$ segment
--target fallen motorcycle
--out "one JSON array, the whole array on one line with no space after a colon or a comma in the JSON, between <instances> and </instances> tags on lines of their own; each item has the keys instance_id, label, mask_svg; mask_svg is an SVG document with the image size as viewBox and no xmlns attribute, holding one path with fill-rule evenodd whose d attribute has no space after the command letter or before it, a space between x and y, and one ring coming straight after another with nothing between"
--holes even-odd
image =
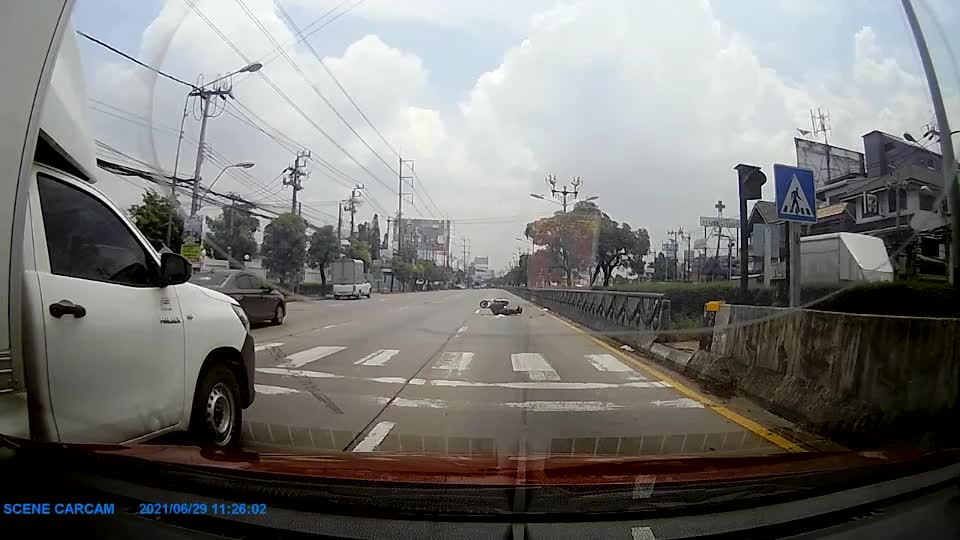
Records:
<instances>
[{"instance_id":1,"label":"fallen motorcycle","mask_svg":"<svg viewBox=\"0 0 960 540\"><path fill-rule=\"evenodd\" d=\"M480 309L490 309L491 312L496 315L518 315L522 313L522 307L518 306L514 308L509 306L509 300L500 298L489 300L482 300L480 303Z\"/></svg>"}]
</instances>

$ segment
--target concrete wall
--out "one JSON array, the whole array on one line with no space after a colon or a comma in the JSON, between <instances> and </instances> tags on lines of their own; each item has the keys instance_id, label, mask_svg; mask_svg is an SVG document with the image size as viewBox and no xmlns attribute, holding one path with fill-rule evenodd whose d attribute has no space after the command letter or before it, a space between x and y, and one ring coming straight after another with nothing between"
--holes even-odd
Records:
<instances>
[{"instance_id":1,"label":"concrete wall","mask_svg":"<svg viewBox=\"0 0 960 540\"><path fill-rule=\"evenodd\" d=\"M714 385L715 390L740 393L756 400L773 412L798 423L803 427L852 446L868 446L913 440L918 436L954 431L960 385L960 319L941 319L861 315L767 307L724 305L718 314L711 351L694 354L684 369L685 374Z\"/></svg>"},{"instance_id":2,"label":"concrete wall","mask_svg":"<svg viewBox=\"0 0 960 540\"><path fill-rule=\"evenodd\" d=\"M509 290L524 298L603 334L616 337L618 341L638 347L650 346L659 330L670 329L670 301L664 299L662 294L607 291L598 291L582 289L519 288Z\"/></svg>"}]
</instances>

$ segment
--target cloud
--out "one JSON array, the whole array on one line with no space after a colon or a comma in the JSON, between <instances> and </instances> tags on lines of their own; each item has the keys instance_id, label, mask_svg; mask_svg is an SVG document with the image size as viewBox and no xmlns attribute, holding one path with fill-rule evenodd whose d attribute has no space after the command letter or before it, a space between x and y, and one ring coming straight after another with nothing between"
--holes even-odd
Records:
<instances>
[{"instance_id":1,"label":"cloud","mask_svg":"<svg viewBox=\"0 0 960 540\"><path fill-rule=\"evenodd\" d=\"M711 215L717 198L736 207L735 164L742 162L763 166L771 175L773 162L792 163L795 128L808 126L810 107L828 108L834 121L831 140L857 150L861 135L876 128L897 134L931 119L924 78L896 62L875 31L867 26L848 39L856 58L839 84L788 83L775 68L760 62L745 36L719 22L708 3L645 3L611 0L601 9L586 1L516 7L513 3L467 3L454 9L445 1L397 3L370 0L357 14L371 20L411 20L440 25L511 25L518 38L495 69L477 73L475 85L448 110L429 103L433 88L429 67L416 53L387 43L373 31L324 61L390 143L417 164L412 213L427 213L426 190L445 214L458 221L457 234L471 238L473 255L491 255L494 268L505 264L520 244L509 239L522 235L525 220L554 211L554 206L529 198L529 192L543 192L545 174L582 178L584 195L599 195L598 202L612 217L649 230L655 243L676 226L695 230L698 215ZM303 111L379 179L379 183L345 157L256 75L238 79L235 92L240 101L278 128L366 185L370 195L391 215L396 209L395 155L365 123L308 50L298 46L288 52L303 72L302 76L282 58L269 63L263 70ZM213 73L244 63L195 13L183 11L182 2L171 1L145 33L142 54L160 58L171 73ZM290 154L231 118L211 120L212 145L236 159L255 159L257 177L265 182L292 160ZM251 59L268 55L273 46L239 7L200 2L200 7ZM280 44L294 38L267 0L244 0ZM343 197L347 189L324 178L317 171L307 183L305 201ZM333 114L304 78L312 82L388 164L385 165ZM178 120L182 97L157 96L153 106L163 118ZM125 92L101 86L100 93L122 100ZM224 186L244 193L252 189L227 179ZM271 197L285 201L290 193L275 189ZM766 192L772 198L772 179Z\"/></svg>"}]
</instances>

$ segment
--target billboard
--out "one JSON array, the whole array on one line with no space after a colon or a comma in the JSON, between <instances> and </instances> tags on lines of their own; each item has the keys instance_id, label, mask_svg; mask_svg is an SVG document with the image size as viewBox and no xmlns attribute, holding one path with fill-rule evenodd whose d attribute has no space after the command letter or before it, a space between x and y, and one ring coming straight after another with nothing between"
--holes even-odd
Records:
<instances>
[{"instance_id":1,"label":"billboard","mask_svg":"<svg viewBox=\"0 0 960 540\"><path fill-rule=\"evenodd\" d=\"M724 218L700 216L700 227L717 228L739 228L739 218Z\"/></svg>"},{"instance_id":2,"label":"billboard","mask_svg":"<svg viewBox=\"0 0 960 540\"><path fill-rule=\"evenodd\" d=\"M831 179L840 177L852 173L865 174L864 153L804 139L795 138L795 143L797 158L797 167L808 168L814 171L814 178L815 186L819 189Z\"/></svg>"},{"instance_id":3,"label":"billboard","mask_svg":"<svg viewBox=\"0 0 960 540\"><path fill-rule=\"evenodd\" d=\"M416 249L417 258L423 260L431 260L438 264L446 264L449 245L449 222L445 220L403 218L398 226L402 237L402 244L405 249L412 246Z\"/></svg>"},{"instance_id":4,"label":"billboard","mask_svg":"<svg viewBox=\"0 0 960 540\"><path fill-rule=\"evenodd\" d=\"M474 257L474 266L478 272L479 271L484 272L488 270L489 266L489 257Z\"/></svg>"},{"instance_id":5,"label":"billboard","mask_svg":"<svg viewBox=\"0 0 960 540\"><path fill-rule=\"evenodd\" d=\"M203 216L195 215L184 219L183 241L180 254L191 262L194 267L199 267L201 263L202 259L203 220Z\"/></svg>"}]
</instances>

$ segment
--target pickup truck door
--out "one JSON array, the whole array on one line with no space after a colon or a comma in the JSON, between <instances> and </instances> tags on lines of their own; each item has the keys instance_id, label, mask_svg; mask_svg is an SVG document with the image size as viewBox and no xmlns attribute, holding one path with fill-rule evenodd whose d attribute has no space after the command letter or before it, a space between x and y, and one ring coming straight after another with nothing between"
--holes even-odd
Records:
<instances>
[{"instance_id":1,"label":"pickup truck door","mask_svg":"<svg viewBox=\"0 0 960 540\"><path fill-rule=\"evenodd\" d=\"M42 170L36 174L30 201L40 295L39 305L43 312L50 405L61 442L125 442L180 423L184 413L184 331L175 287L158 287L158 259L147 243L103 196L80 181Z\"/></svg>"}]
</instances>

